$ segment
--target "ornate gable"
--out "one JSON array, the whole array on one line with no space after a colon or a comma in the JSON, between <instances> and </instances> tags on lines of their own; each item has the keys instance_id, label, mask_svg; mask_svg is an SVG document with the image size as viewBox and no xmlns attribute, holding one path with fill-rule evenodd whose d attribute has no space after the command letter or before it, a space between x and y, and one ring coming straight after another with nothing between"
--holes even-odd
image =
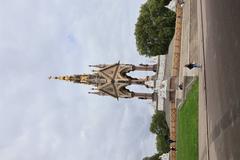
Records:
<instances>
[{"instance_id":1,"label":"ornate gable","mask_svg":"<svg viewBox=\"0 0 240 160\"><path fill-rule=\"evenodd\" d=\"M99 70L99 74L100 74L107 79L111 80L110 81L115 79L116 76L118 72L120 64L120 62L118 62L118 63L111 65Z\"/></svg>"},{"instance_id":2,"label":"ornate gable","mask_svg":"<svg viewBox=\"0 0 240 160\"><path fill-rule=\"evenodd\" d=\"M118 91L114 83L110 83L106 84L98 88L98 90L99 90L113 97L118 99L119 97Z\"/></svg>"}]
</instances>

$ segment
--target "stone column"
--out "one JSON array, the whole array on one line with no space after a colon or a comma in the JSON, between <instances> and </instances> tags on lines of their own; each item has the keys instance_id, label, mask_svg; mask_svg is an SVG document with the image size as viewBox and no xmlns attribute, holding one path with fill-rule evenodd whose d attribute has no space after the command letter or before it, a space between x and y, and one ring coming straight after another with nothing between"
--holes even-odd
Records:
<instances>
[{"instance_id":1,"label":"stone column","mask_svg":"<svg viewBox=\"0 0 240 160\"><path fill-rule=\"evenodd\" d=\"M133 92L133 97L136 97L140 99L146 99L155 100L155 93L139 93Z\"/></svg>"},{"instance_id":2,"label":"stone column","mask_svg":"<svg viewBox=\"0 0 240 160\"><path fill-rule=\"evenodd\" d=\"M133 70L136 71L151 71L156 72L157 70L157 64L151 65L145 64L141 64L137 66L133 66Z\"/></svg>"}]
</instances>

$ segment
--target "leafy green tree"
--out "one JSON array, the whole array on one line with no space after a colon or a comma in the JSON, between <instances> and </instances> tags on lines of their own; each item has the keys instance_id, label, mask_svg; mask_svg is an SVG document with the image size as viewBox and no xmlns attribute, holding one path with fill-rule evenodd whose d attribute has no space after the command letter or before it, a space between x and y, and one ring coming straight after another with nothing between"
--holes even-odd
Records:
<instances>
[{"instance_id":1,"label":"leafy green tree","mask_svg":"<svg viewBox=\"0 0 240 160\"><path fill-rule=\"evenodd\" d=\"M168 142L167 140L166 142L166 137L165 137L162 135L157 135L156 140L157 140L156 144L158 153L161 155L164 153L165 153L169 152L170 148L170 146Z\"/></svg>"},{"instance_id":2,"label":"leafy green tree","mask_svg":"<svg viewBox=\"0 0 240 160\"><path fill-rule=\"evenodd\" d=\"M156 111L154 115L152 117L152 121L150 127L150 131L153 133L157 134L156 139L156 144L157 150L159 155L169 152L170 148L169 139L169 128L167 124L166 119L165 112L163 111Z\"/></svg>"},{"instance_id":3,"label":"leafy green tree","mask_svg":"<svg viewBox=\"0 0 240 160\"><path fill-rule=\"evenodd\" d=\"M166 119L165 112L163 111L156 111L154 115L152 117L152 121L150 126L150 130L151 132L156 134L159 135L168 136L169 134L169 128L167 124Z\"/></svg>"},{"instance_id":4,"label":"leafy green tree","mask_svg":"<svg viewBox=\"0 0 240 160\"><path fill-rule=\"evenodd\" d=\"M167 54L168 48L169 45L174 34L175 28L175 12L174 12L169 9L165 7L171 0L149 0L144 4L142 5L140 11L140 15L136 24L135 30L135 34L137 47L138 50L141 55L152 56L163 54Z\"/></svg>"}]
</instances>

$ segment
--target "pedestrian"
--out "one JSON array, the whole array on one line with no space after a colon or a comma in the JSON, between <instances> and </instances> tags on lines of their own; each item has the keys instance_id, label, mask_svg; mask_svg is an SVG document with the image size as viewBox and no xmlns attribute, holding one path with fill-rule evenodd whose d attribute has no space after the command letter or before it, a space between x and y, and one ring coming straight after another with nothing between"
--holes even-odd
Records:
<instances>
[{"instance_id":1,"label":"pedestrian","mask_svg":"<svg viewBox=\"0 0 240 160\"><path fill-rule=\"evenodd\" d=\"M176 148L172 147L169 148L171 149L169 150L176 151Z\"/></svg>"},{"instance_id":2,"label":"pedestrian","mask_svg":"<svg viewBox=\"0 0 240 160\"><path fill-rule=\"evenodd\" d=\"M183 90L183 84L182 83L178 85L178 88L181 90Z\"/></svg>"},{"instance_id":3,"label":"pedestrian","mask_svg":"<svg viewBox=\"0 0 240 160\"><path fill-rule=\"evenodd\" d=\"M176 141L171 139L168 139L169 144L174 143L176 143Z\"/></svg>"},{"instance_id":4,"label":"pedestrian","mask_svg":"<svg viewBox=\"0 0 240 160\"><path fill-rule=\"evenodd\" d=\"M196 68L201 68L203 66L201 64L191 63L187 64L183 67L186 67L191 70L191 69Z\"/></svg>"},{"instance_id":5,"label":"pedestrian","mask_svg":"<svg viewBox=\"0 0 240 160\"><path fill-rule=\"evenodd\" d=\"M183 7L185 3L183 0L181 1L179 1L180 6Z\"/></svg>"}]
</instances>

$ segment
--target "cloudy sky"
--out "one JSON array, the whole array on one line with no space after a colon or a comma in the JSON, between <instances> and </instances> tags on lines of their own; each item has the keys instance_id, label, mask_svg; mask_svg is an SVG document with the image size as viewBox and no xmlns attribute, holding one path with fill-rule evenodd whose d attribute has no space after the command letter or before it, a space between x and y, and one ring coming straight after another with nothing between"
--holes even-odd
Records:
<instances>
[{"instance_id":1,"label":"cloudy sky","mask_svg":"<svg viewBox=\"0 0 240 160\"><path fill-rule=\"evenodd\" d=\"M155 151L155 137L149 131L149 127L153 110L149 102L134 100L123 100L117 101L109 97L101 97L87 94L91 87L59 81L50 81L46 78L51 75L77 74L90 72L88 64L114 63L119 60L124 63L148 63L148 59L139 56L136 50L134 36L134 28L139 12L139 7L145 0L27 0L0 0L0 89L0 160L114 160L139 160L148 155L152 155Z\"/></svg>"}]
</instances>

